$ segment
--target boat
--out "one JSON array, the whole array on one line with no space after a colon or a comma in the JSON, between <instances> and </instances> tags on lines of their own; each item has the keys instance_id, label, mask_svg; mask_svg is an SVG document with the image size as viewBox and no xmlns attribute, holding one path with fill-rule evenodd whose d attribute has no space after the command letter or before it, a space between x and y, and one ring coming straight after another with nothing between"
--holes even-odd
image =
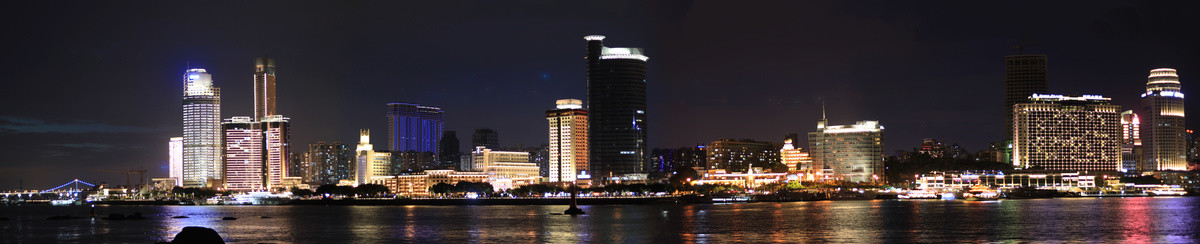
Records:
<instances>
[{"instance_id":1,"label":"boat","mask_svg":"<svg viewBox=\"0 0 1200 244\"><path fill-rule=\"evenodd\" d=\"M965 191L964 191L959 194L961 197L956 196L957 198L969 201L975 201L996 200L1000 199L1001 195L999 191L995 190L990 187L982 185L975 185Z\"/></svg>"},{"instance_id":2,"label":"boat","mask_svg":"<svg viewBox=\"0 0 1200 244\"><path fill-rule=\"evenodd\" d=\"M1182 196L1188 193L1184 189L1176 187L1169 188L1163 188L1152 190L1147 190L1146 193L1152 196Z\"/></svg>"},{"instance_id":3,"label":"boat","mask_svg":"<svg viewBox=\"0 0 1200 244\"><path fill-rule=\"evenodd\" d=\"M940 197L936 192L921 190L916 190L914 191L909 191L903 194L898 195L898 199L939 199Z\"/></svg>"}]
</instances>

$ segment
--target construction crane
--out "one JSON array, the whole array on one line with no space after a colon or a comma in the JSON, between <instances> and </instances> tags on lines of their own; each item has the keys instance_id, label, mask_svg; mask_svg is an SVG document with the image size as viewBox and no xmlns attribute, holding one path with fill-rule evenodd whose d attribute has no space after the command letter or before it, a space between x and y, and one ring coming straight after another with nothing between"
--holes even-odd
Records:
<instances>
[{"instance_id":1,"label":"construction crane","mask_svg":"<svg viewBox=\"0 0 1200 244\"><path fill-rule=\"evenodd\" d=\"M139 174L139 185L145 185L145 176L144 174L148 171L143 168L140 168L136 170L132 169L124 171L110 170L93 170L99 172L122 173L126 174L126 186L132 187L131 182L131 178L132 174Z\"/></svg>"}]
</instances>

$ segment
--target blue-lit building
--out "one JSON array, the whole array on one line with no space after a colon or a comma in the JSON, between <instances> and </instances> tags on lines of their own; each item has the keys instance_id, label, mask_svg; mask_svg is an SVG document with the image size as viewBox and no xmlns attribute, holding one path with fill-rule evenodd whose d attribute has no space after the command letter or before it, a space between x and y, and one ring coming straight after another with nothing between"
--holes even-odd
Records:
<instances>
[{"instance_id":1,"label":"blue-lit building","mask_svg":"<svg viewBox=\"0 0 1200 244\"><path fill-rule=\"evenodd\" d=\"M444 122L442 109L435 107L424 106L416 104L398 103L388 103L387 108L388 149L393 152L405 152L409 151L437 153L439 144L444 131Z\"/></svg>"}]
</instances>

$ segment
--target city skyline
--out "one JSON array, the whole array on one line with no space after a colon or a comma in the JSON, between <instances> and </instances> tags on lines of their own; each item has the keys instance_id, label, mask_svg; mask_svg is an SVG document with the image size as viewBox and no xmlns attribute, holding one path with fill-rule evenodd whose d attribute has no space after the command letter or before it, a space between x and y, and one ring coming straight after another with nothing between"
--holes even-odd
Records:
<instances>
[{"instance_id":1,"label":"city skyline","mask_svg":"<svg viewBox=\"0 0 1200 244\"><path fill-rule=\"evenodd\" d=\"M399 37L350 29L345 32L357 38L329 40L336 48L321 50L303 47L321 46L321 41L280 42L280 47L265 46L296 34L218 41L240 35L240 26L181 22L169 28L186 27L166 39L149 34L163 27L139 25L117 28L135 35L102 39L98 44L78 44L63 51L48 50L57 44L23 43L32 48L16 52L15 59L30 58L30 64L11 63L3 74L16 88L3 93L5 108L0 114L3 147L10 152L33 152L1 161L0 189L15 188L21 178L28 189L78 177L91 177L114 183L122 176L92 172L96 169L148 168L151 176L167 176L168 150L162 141L179 135L179 73L186 68L205 68L222 91L222 117L251 114L252 89L247 61L266 53L277 59L288 83L278 91L280 113L293 118L293 145L306 145L320 141L353 141L354 129L369 128L384 137L378 109L386 103L409 102L444 108L448 130L467 131L484 126L505 132L504 146L544 144L544 104L562 97L585 97L579 36L604 33L621 46L645 47L648 56L647 109L651 114L649 148L674 148L725 138L746 138L779 142L781 134L809 132L819 113L818 96L828 101L830 124L848 124L867 118L888 125L885 154L912 146L926 136L959 143L971 151L982 150L987 143L1001 140L1001 96L1003 57L1018 53L1010 47L1036 39L1024 52L1048 55L1050 92L1057 94L1096 94L1111 98L1125 109L1136 109L1147 70L1163 67L1178 69L1185 94L1194 71L1196 48L1181 44L1198 40L1190 34L1154 33L1175 36L1169 41L1148 40L1150 30L1189 21L1157 12L1145 4L1090 6L1059 18L1039 11L1024 12L1053 25L1029 27L1030 23L999 24L982 20L999 14L990 11L964 21L982 28L953 34L961 26L924 25L922 19L948 19L963 15L923 13L919 7L889 6L851 10L854 6L816 4L813 16L790 22L773 9L764 13L771 27L790 27L852 40L845 46L786 33L779 41L753 38L760 46L730 37L740 35L764 35L765 30L712 23L721 16L754 13L746 7L727 8L705 4L659 6L631 3L583 12L597 20L578 20L546 10L532 13L565 21L544 34L521 36L531 30L508 27L477 33L448 34L429 30L437 26L403 25L425 35L376 55L368 49L394 45ZM893 49L863 38L860 33L839 32L837 27L858 27L873 31L899 46ZM82 70L66 75L35 67L70 57L86 53L64 64ZM328 30L353 21L331 24L282 22L286 27ZM96 25L113 26L140 22L137 16L100 20ZM512 50L470 47L481 38L501 42ZM52 95L46 91L61 91L63 99L27 105L23 101ZM907 59L930 64L903 69L883 67ZM846 19L840 25L821 25L808 18ZM525 24L519 17L496 14L503 24ZM69 25L63 31L86 37L98 35ZM371 11L369 6L341 6L349 11ZM1145 20L1143 25L1129 27L1127 17ZM48 86L56 82L77 88L67 91ZM405 52L414 45L433 47L428 51ZM48 17L75 14L83 10L67 9ZM622 21L605 13L637 17ZM1102 52L1107 63L1089 61ZM249 18L235 11L230 21ZM146 8L177 8L166 4L154 4ZM473 29L491 25L466 21ZM724 127L733 120L747 128ZM483 50L496 51L484 57L473 57ZM1051 34L1057 28L1072 29L1065 34ZM171 43L138 47L143 42ZM67 106L77 106L78 111L64 112ZM701 118L727 118L708 123ZM914 44L925 39L935 44ZM214 10L203 6L192 11ZM886 31L898 26L905 31ZM362 41L366 47L352 47Z\"/></svg>"}]
</instances>

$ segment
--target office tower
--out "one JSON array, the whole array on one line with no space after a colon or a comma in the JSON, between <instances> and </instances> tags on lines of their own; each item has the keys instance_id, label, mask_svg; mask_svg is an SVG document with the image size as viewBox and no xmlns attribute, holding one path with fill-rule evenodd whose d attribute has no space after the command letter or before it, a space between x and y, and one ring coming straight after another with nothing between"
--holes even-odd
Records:
<instances>
[{"instance_id":1,"label":"office tower","mask_svg":"<svg viewBox=\"0 0 1200 244\"><path fill-rule=\"evenodd\" d=\"M938 158L942 157L946 153L947 149L941 142L935 139L931 138L924 138L920 147L917 153L925 154L933 158Z\"/></svg>"},{"instance_id":2,"label":"office tower","mask_svg":"<svg viewBox=\"0 0 1200 244\"><path fill-rule=\"evenodd\" d=\"M260 191L266 189L265 182L265 168L263 162L263 134L261 124L255 122L249 117L232 117L223 123L225 143L225 160L224 173L225 189L232 191Z\"/></svg>"},{"instance_id":3,"label":"office tower","mask_svg":"<svg viewBox=\"0 0 1200 244\"><path fill-rule=\"evenodd\" d=\"M370 143L370 129L360 129L360 141L356 149L355 179L358 184L366 184L370 182L373 177L388 176L391 170L391 152L385 151L376 151Z\"/></svg>"},{"instance_id":4,"label":"office tower","mask_svg":"<svg viewBox=\"0 0 1200 244\"><path fill-rule=\"evenodd\" d=\"M508 151L498 151L479 146L472 153L473 158L472 161L474 170L485 172L492 178L515 179L539 177L539 170L537 165L529 162L530 157L528 152Z\"/></svg>"},{"instance_id":5,"label":"office tower","mask_svg":"<svg viewBox=\"0 0 1200 244\"><path fill-rule=\"evenodd\" d=\"M1152 69L1148 78L1146 93L1142 94L1142 105L1143 111L1140 117L1145 121L1141 125L1144 159L1147 171L1187 170L1186 153L1187 145L1185 131L1185 120L1184 97L1176 70L1168 68Z\"/></svg>"},{"instance_id":6,"label":"office tower","mask_svg":"<svg viewBox=\"0 0 1200 244\"><path fill-rule=\"evenodd\" d=\"M220 181L223 174L222 168L223 164L222 129L220 114L220 89L214 85L210 74L203 69L189 69L184 75L184 90L182 102L183 108L183 144L182 181L184 187L209 187L218 186L209 183Z\"/></svg>"},{"instance_id":7,"label":"office tower","mask_svg":"<svg viewBox=\"0 0 1200 244\"><path fill-rule=\"evenodd\" d=\"M828 126L824 118L818 122L817 130L808 134L810 153L813 163L813 171L817 175L816 180L825 181L830 180L859 182L880 180L883 173L883 153L882 134L884 127L877 121L859 121L852 125L842 125Z\"/></svg>"},{"instance_id":8,"label":"office tower","mask_svg":"<svg viewBox=\"0 0 1200 244\"><path fill-rule=\"evenodd\" d=\"M606 178L619 177L625 174L646 172L648 156L646 101L646 62L648 58L640 48L612 48L604 46L603 41L606 37L599 35L591 35L584 38L587 42L586 61L589 126L590 161L593 178Z\"/></svg>"},{"instance_id":9,"label":"office tower","mask_svg":"<svg viewBox=\"0 0 1200 244\"><path fill-rule=\"evenodd\" d=\"M477 147L481 146L489 148L496 149L500 148L498 137L498 133L494 130L489 128L477 128L472 135L472 147Z\"/></svg>"},{"instance_id":10,"label":"office tower","mask_svg":"<svg viewBox=\"0 0 1200 244\"><path fill-rule=\"evenodd\" d=\"M1003 110L1006 119L1005 126L1005 134L1006 140L1012 141L1013 121L1013 105L1026 102L1031 95L1036 94L1048 94L1047 61L1046 55L1014 55L1005 57L1005 102Z\"/></svg>"},{"instance_id":11,"label":"office tower","mask_svg":"<svg viewBox=\"0 0 1200 244\"><path fill-rule=\"evenodd\" d=\"M289 163L290 147L289 143L290 133L290 129L289 118L278 115L272 115L262 118L260 129L263 129L264 151L263 155L266 178L266 185L267 189L272 189L280 187L283 179L286 175L286 170Z\"/></svg>"},{"instance_id":12,"label":"office tower","mask_svg":"<svg viewBox=\"0 0 1200 244\"><path fill-rule=\"evenodd\" d=\"M354 172L355 152L350 149L346 144L337 141L330 143L322 141L315 144L309 144L308 150L305 154L305 160L309 166L303 179L304 181L322 185L327 184L336 184L341 180L349 180L355 178Z\"/></svg>"},{"instance_id":13,"label":"office tower","mask_svg":"<svg viewBox=\"0 0 1200 244\"><path fill-rule=\"evenodd\" d=\"M767 169L776 164L780 163L780 146L770 142L756 141L747 139L739 140L725 138L714 141L708 145L708 169L722 169L732 172L748 172L749 167L760 167Z\"/></svg>"},{"instance_id":14,"label":"office tower","mask_svg":"<svg viewBox=\"0 0 1200 244\"><path fill-rule=\"evenodd\" d=\"M387 103L388 149L393 152L399 152L412 151L437 153L439 142L444 130L443 110L436 107L422 106L417 104L397 103Z\"/></svg>"},{"instance_id":15,"label":"office tower","mask_svg":"<svg viewBox=\"0 0 1200 244\"><path fill-rule=\"evenodd\" d=\"M431 170L440 169L437 155L433 152L402 151L404 152L391 152L391 157L392 161L390 174L394 175L418 172L426 170Z\"/></svg>"},{"instance_id":16,"label":"office tower","mask_svg":"<svg viewBox=\"0 0 1200 244\"><path fill-rule=\"evenodd\" d=\"M277 115L276 108L276 82L275 61L269 57L254 58L255 65L254 82L254 102L255 106L253 119L260 120L273 115Z\"/></svg>"},{"instance_id":17,"label":"office tower","mask_svg":"<svg viewBox=\"0 0 1200 244\"><path fill-rule=\"evenodd\" d=\"M442 136L439 143L439 151L437 152L440 169L454 169L459 165L462 154L460 148L460 143L457 136L456 131L445 131Z\"/></svg>"},{"instance_id":18,"label":"office tower","mask_svg":"<svg viewBox=\"0 0 1200 244\"><path fill-rule=\"evenodd\" d=\"M556 103L556 109L547 111L546 116L549 127L548 162L548 172L549 182L575 182L576 176L589 168L588 157L588 115L587 110L583 109L582 101L577 99L558 99Z\"/></svg>"},{"instance_id":19,"label":"office tower","mask_svg":"<svg viewBox=\"0 0 1200 244\"><path fill-rule=\"evenodd\" d=\"M183 168L182 164L183 146L183 137L171 137L169 141L169 177L175 180L175 186L182 186Z\"/></svg>"},{"instance_id":20,"label":"office tower","mask_svg":"<svg viewBox=\"0 0 1200 244\"><path fill-rule=\"evenodd\" d=\"M1013 166L1018 169L1036 169L1058 171L1118 171L1121 167L1121 146L1120 107L1109 103L1111 99L1095 95L1085 95L1078 97L1042 94L1035 94L1029 97L1030 102L1014 104Z\"/></svg>"},{"instance_id":21,"label":"office tower","mask_svg":"<svg viewBox=\"0 0 1200 244\"><path fill-rule=\"evenodd\" d=\"M1121 143L1122 165L1121 170L1126 172L1133 171L1142 171L1144 166L1141 162L1143 158L1142 153L1142 142L1140 136L1140 119L1132 110L1128 110L1121 113Z\"/></svg>"},{"instance_id":22,"label":"office tower","mask_svg":"<svg viewBox=\"0 0 1200 244\"><path fill-rule=\"evenodd\" d=\"M792 138L785 138L784 144L779 153L781 163L787 166L790 171L794 170L805 171L811 170L812 160L809 153L798 147L794 147L794 142Z\"/></svg>"}]
</instances>

